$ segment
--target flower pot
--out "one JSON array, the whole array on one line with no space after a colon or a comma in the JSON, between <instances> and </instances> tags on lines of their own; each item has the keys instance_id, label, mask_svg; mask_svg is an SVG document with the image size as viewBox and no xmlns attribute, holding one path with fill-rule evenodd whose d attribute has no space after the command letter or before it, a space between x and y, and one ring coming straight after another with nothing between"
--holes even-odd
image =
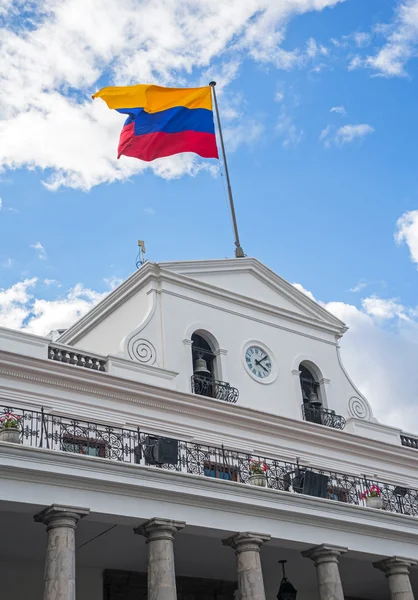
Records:
<instances>
[{"instance_id":1,"label":"flower pot","mask_svg":"<svg viewBox=\"0 0 418 600\"><path fill-rule=\"evenodd\" d=\"M375 497L367 497L365 501L366 501L367 508L368 507L377 509L381 509L383 506L383 499L379 496Z\"/></svg>"},{"instance_id":2,"label":"flower pot","mask_svg":"<svg viewBox=\"0 0 418 600\"><path fill-rule=\"evenodd\" d=\"M18 427L4 427L0 429L0 442L4 442L15 443L19 444L20 442L20 431Z\"/></svg>"},{"instance_id":3,"label":"flower pot","mask_svg":"<svg viewBox=\"0 0 418 600\"><path fill-rule=\"evenodd\" d=\"M267 483L267 482L266 478L264 474L254 474L250 475L249 480L250 484L255 486L262 487L266 487Z\"/></svg>"}]
</instances>

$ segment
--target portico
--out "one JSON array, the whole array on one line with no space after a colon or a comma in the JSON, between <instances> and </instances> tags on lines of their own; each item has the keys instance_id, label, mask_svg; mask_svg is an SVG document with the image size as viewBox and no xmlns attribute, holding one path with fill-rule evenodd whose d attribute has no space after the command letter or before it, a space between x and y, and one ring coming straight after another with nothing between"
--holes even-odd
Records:
<instances>
[{"instance_id":1,"label":"portico","mask_svg":"<svg viewBox=\"0 0 418 600\"><path fill-rule=\"evenodd\" d=\"M232 600L234 591L242 584L242 599L257 600L275 600L280 583L281 575L278 559L287 558L287 575L298 591L298 600L348 599L375 600L413 600L413 595L395 595L404 588L398 586L394 592L384 572L373 565L381 559L381 548L376 548L376 555L365 554L328 545L314 546L282 540L253 532L233 532L189 525L180 526L169 519L160 518L139 522L134 519L111 519L92 511L77 522L77 528L73 531L74 519L67 518L67 525L61 522L60 527L69 527L75 534L74 556L76 561L75 588L71 588L72 570L61 571L60 584L65 591L61 596L51 595L50 578L44 583L44 573L50 573L55 557L49 550L47 527L40 522L35 522L29 506L15 505L13 511L2 503L0 514L0 573L3 597L18 600L30 597L34 600L57 598L64 600L131 600L144 597L147 574L152 563L153 576L148 585L167 580L167 573L177 579L180 598ZM418 589L418 569L414 570L412 558L406 575L404 558L401 585L410 585L410 594ZM154 532L158 527L158 535L167 549L150 553L150 544L145 535L135 535L134 531L138 526L142 532ZM170 598L170 587L156 589L147 596L158 600ZM58 515L57 507L43 507L46 514ZM383 557L388 569L396 560L392 557ZM235 553L238 548L247 557L238 561ZM66 512L75 515L79 507L66 507ZM319 563L329 565L325 570L318 569ZM258 586L246 585L257 580ZM344 596L337 596L342 587ZM331 590L334 595L323 595Z\"/></svg>"}]
</instances>

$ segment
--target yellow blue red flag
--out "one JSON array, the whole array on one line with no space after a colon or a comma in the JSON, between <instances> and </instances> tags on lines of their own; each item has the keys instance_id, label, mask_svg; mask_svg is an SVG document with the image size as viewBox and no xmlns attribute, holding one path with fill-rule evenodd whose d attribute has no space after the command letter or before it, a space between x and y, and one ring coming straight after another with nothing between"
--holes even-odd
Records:
<instances>
[{"instance_id":1,"label":"yellow blue red flag","mask_svg":"<svg viewBox=\"0 0 418 600\"><path fill-rule=\"evenodd\" d=\"M218 158L212 107L212 96L210 86L195 88L170 88L143 84L131 86L115 87L106 87L95 93L92 98L102 98L110 108L128 116L121 133L118 150L118 158L123 155L147 161L184 152L193 152L205 158Z\"/></svg>"}]
</instances>

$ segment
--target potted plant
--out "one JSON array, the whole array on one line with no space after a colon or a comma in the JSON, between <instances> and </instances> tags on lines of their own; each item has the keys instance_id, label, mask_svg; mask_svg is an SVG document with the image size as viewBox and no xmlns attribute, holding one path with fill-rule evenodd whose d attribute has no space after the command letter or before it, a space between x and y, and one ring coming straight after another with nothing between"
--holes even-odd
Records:
<instances>
[{"instance_id":1,"label":"potted plant","mask_svg":"<svg viewBox=\"0 0 418 600\"><path fill-rule=\"evenodd\" d=\"M365 501L367 506L372 508L381 509L383 506L383 500L381 496L381 488L375 485L373 485L367 489L360 495L360 499Z\"/></svg>"},{"instance_id":2,"label":"potted plant","mask_svg":"<svg viewBox=\"0 0 418 600\"><path fill-rule=\"evenodd\" d=\"M0 416L0 441L15 443L20 443L20 424L21 416L10 413L6 413Z\"/></svg>"},{"instance_id":3,"label":"potted plant","mask_svg":"<svg viewBox=\"0 0 418 600\"><path fill-rule=\"evenodd\" d=\"M251 459L249 467L250 475L249 480L251 485L262 487L266 487L267 483L266 474L269 468L267 464L259 460Z\"/></svg>"}]
</instances>

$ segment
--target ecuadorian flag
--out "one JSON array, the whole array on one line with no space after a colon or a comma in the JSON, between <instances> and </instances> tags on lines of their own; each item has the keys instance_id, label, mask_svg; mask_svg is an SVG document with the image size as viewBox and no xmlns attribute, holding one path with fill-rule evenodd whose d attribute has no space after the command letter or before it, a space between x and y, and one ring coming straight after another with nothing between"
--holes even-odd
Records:
<instances>
[{"instance_id":1,"label":"ecuadorian flag","mask_svg":"<svg viewBox=\"0 0 418 600\"><path fill-rule=\"evenodd\" d=\"M123 155L148 161L184 152L193 152L205 158L218 158L212 107L212 98L210 86L198 88L169 88L152 85L135 85L120 87L106 87L94 94L93 98L101 98L107 103L108 107L128 116L121 133L118 150L118 158Z\"/></svg>"}]
</instances>

